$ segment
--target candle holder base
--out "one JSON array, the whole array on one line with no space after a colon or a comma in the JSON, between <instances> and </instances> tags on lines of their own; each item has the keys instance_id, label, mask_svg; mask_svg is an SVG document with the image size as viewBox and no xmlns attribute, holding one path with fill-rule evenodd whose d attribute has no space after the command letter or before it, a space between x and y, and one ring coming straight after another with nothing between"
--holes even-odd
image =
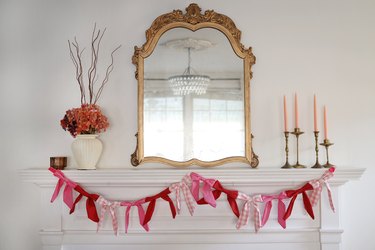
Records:
<instances>
[{"instance_id":1,"label":"candle holder base","mask_svg":"<svg viewBox=\"0 0 375 250\"><path fill-rule=\"evenodd\" d=\"M292 167L294 168L298 168L298 169L302 168L306 168L306 166L298 163Z\"/></svg>"},{"instance_id":2,"label":"candle holder base","mask_svg":"<svg viewBox=\"0 0 375 250\"><path fill-rule=\"evenodd\" d=\"M335 144L333 143L332 143L328 140L330 139L324 139L323 143L320 143L320 145L324 146L326 150L326 157L327 159L326 164L323 165L324 168L330 168L335 166L333 165L329 162L329 155L328 148L333 145Z\"/></svg>"},{"instance_id":3,"label":"candle holder base","mask_svg":"<svg viewBox=\"0 0 375 250\"><path fill-rule=\"evenodd\" d=\"M334 165L330 163L327 163L322 166L325 168L329 168L334 167Z\"/></svg>"},{"instance_id":4,"label":"candle holder base","mask_svg":"<svg viewBox=\"0 0 375 250\"><path fill-rule=\"evenodd\" d=\"M314 166L310 167L313 168L323 168L323 166L318 162L316 162Z\"/></svg>"},{"instance_id":5,"label":"candle holder base","mask_svg":"<svg viewBox=\"0 0 375 250\"><path fill-rule=\"evenodd\" d=\"M288 163L290 162L287 162L284 164L285 165L280 168L285 169L289 169L294 167Z\"/></svg>"}]
</instances>

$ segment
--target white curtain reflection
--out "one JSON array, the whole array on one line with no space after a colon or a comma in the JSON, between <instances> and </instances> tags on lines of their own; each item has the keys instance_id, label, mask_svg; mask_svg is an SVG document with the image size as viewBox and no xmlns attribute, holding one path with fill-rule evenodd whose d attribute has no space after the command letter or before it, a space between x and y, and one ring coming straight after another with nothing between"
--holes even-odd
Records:
<instances>
[{"instance_id":1,"label":"white curtain reflection","mask_svg":"<svg viewBox=\"0 0 375 250\"><path fill-rule=\"evenodd\" d=\"M207 94L201 97L196 95L163 97L159 96L148 96L144 101L144 120L145 148L145 156L157 156L167 158L178 161L184 161L195 158L207 161L215 160L231 156L245 156L244 107L242 96L221 93L221 96L217 94Z\"/></svg>"},{"instance_id":2,"label":"white curtain reflection","mask_svg":"<svg viewBox=\"0 0 375 250\"><path fill-rule=\"evenodd\" d=\"M146 138L144 149L145 156L153 156L166 157L173 156L173 159L184 159L184 130L183 107L183 98L176 96L174 97L152 97L144 99L144 138Z\"/></svg>"}]
</instances>

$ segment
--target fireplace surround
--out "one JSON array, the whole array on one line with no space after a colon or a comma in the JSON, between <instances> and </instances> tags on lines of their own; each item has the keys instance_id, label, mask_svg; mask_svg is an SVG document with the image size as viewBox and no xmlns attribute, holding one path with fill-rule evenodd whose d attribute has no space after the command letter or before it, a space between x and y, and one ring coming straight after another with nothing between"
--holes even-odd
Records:
<instances>
[{"instance_id":1,"label":"fireplace surround","mask_svg":"<svg viewBox=\"0 0 375 250\"><path fill-rule=\"evenodd\" d=\"M257 249L294 249L309 249L336 250L340 249L341 236L343 232L340 222L340 201L345 197L340 195L340 189L347 181L358 180L366 169L354 168L337 168L334 177L330 180L336 211L332 212L329 206L326 190L322 192L321 202L314 208L315 220L311 219L304 211L301 199L296 201L295 208L291 217L287 222L287 229L281 228L277 222L277 209L272 209L269 221L258 233L254 232L252 220L241 230L235 228L236 218L231 211L226 200L222 197L218 200L216 209L209 206L196 206L195 215L191 217L184 203L180 214L172 220L167 203L157 203L154 216L149 225L151 230L146 233L139 224L136 210L132 209L128 234L124 233L124 209L119 209L118 214L120 236L114 236L109 217L105 222L102 229L97 233L96 224L87 219L84 203L79 203L75 213L71 215L60 197L53 203L49 203L57 180L47 169L23 169L20 174L24 181L36 184L40 189L41 194L40 207L40 236L44 250L63 249L169 249L177 247L181 249L247 249L251 247ZM295 170L268 168L252 170L246 167L237 168L196 169L100 169L93 171L71 170L64 170L64 175L81 184L87 191L102 194L111 199L133 200L159 192L170 184L179 181L184 174L194 171L206 177L211 177L219 179L226 188L237 189L248 194L265 193L273 193L288 188L295 188L307 181L321 176L323 169L307 169Z\"/></svg>"}]
</instances>

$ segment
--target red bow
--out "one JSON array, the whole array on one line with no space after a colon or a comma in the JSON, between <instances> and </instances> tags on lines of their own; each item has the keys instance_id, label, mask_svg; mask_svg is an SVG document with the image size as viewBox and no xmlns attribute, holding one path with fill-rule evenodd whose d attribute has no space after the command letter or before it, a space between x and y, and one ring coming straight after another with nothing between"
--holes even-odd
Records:
<instances>
[{"instance_id":1,"label":"red bow","mask_svg":"<svg viewBox=\"0 0 375 250\"><path fill-rule=\"evenodd\" d=\"M214 183L213 188L216 189L212 192L215 200L216 200L220 197L221 193L223 193L227 194L227 199L230 206L234 214L238 217L240 216L240 214L236 200L238 195L238 191L234 190L225 189L219 181L218 180ZM202 198L196 202L200 205L204 204L208 204L207 203L204 198Z\"/></svg>"},{"instance_id":2,"label":"red bow","mask_svg":"<svg viewBox=\"0 0 375 250\"><path fill-rule=\"evenodd\" d=\"M97 212L95 204L95 202L99 197L99 195L95 194L90 194L86 192L83 188L78 185L74 188L79 194L79 195L74 202L73 205L72 209L70 210L70 214L71 214L75 211L75 207L77 203L81 200L83 196L87 197L86 203L86 207L87 213L88 218L95 222L99 223L99 218Z\"/></svg>"},{"instance_id":3,"label":"red bow","mask_svg":"<svg viewBox=\"0 0 375 250\"><path fill-rule=\"evenodd\" d=\"M307 194L306 195L306 191L311 190L313 190L313 188L311 184L307 183L304 186L299 189L295 190L289 190L285 191L287 197L292 198L290 202L286 212L283 218L285 220L287 220L290 216L292 212L294 204L295 201L298 195L302 193L303 199L303 201L305 209L312 219L314 219L314 214L310 200Z\"/></svg>"},{"instance_id":4,"label":"red bow","mask_svg":"<svg viewBox=\"0 0 375 250\"><path fill-rule=\"evenodd\" d=\"M166 189L159 193L153 196L145 198L145 202L149 202L149 204L146 213L143 223L143 226L147 225L147 224L151 219L155 208L156 202L157 199L161 198L169 203L170 208L172 215L173 218L175 218L176 214L176 210L173 202L169 196L168 194L172 193L171 192L168 187Z\"/></svg>"},{"instance_id":5,"label":"red bow","mask_svg":"<svg viewBox=\"0 0 375 250\"><path fill-rule=\"evenodd\" d=\"M57 183L53 194L51 200L51 202L55 202L54 201L57 197L63 184L65 183L65 186L63 194L63 200L66 205L71 209L72 209L73 203L73 188L77 185L76 183L72 181L63 174L62 171L50 167L49 169L53 174L53 175L59 179Z\"/></svg>"}]
</instances>

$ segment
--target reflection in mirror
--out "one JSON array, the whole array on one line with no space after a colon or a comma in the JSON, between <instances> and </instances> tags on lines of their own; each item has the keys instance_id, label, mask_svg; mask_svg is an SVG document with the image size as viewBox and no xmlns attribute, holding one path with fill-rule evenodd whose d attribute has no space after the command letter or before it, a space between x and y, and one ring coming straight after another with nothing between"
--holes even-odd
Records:
<instances>
[{"instance_id":1,"label":"reflection in mirror","mask_svg":"<svg viewBox=\"0 0 375 250\"><path fill-rule=\"evenodd\" d=\"M245 156L244 83L244 61L235 54L229 41L223 33L213 28L204 28L194 31L183 28L175 28L169 30L162 35L152 54L144 62L144 108L143 112L144 128L144 157L155 156L181 162L195 158L205 161L211 161L234 156Z\"/></svg>"}]
</instances>

